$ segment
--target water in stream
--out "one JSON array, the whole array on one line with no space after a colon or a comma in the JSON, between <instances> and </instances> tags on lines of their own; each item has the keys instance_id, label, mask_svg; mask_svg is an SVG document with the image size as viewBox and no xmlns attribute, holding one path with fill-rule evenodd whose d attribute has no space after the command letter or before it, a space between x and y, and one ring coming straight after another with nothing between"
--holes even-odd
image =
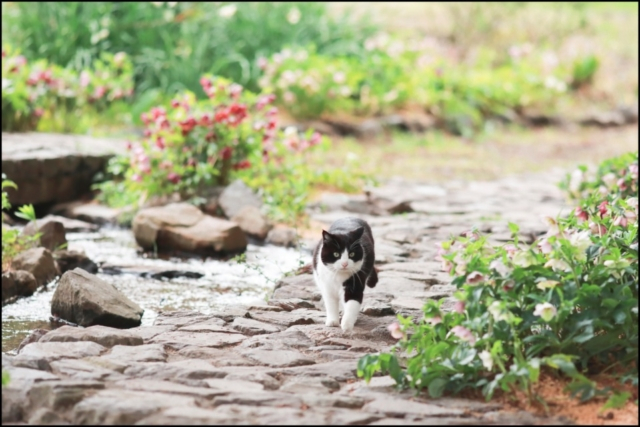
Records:
<instances>
[{"instance_id":1,"label":"water in stream","mask_svg":"<svg viewBox=\"0 0 640 427\"><path fill-rule=\"evenodd\" d=\"M84 233L67 233L68 249L84 251L88 257L98 264L134 268L137 272L147 269L152 273L164 270L175 270L199 273L204 276L197 279L184 277L156 279L132 273L109 274L97 273L98 277L112 284L129 298L137 303L145 310L142 320L142 325L152 325L159 311L183 309L195 310L206 314L226 305L260 303L269 295L276 281L286 273L311 260L310 254L302 251L272 246L249 245L246 252L246 263L239 263L233 260L222 260L194 258L188 259L173 258L165 259L146 257L137 252L135 240L129 229L103 228L96 232ZM49 329L50 304L56 285L55 281L33 295L2 307L2 352L14 353L21 341L35 328Z\"/></svg>"}]
</instances>

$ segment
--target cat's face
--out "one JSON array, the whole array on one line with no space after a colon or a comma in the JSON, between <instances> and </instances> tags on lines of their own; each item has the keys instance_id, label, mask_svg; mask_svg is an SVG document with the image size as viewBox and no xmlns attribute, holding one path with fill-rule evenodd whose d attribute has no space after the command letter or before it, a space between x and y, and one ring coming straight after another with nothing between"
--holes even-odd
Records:
<instances>
[{"instance_id":1,"label":"cat's face","mask_svg":"<svg viewBox=\"0 0 640 427\"><path fill-rule=\"evenodd\" d=\"M320 256L322 263L330 270L336 273L347 273L352 274L359 271L363 263L364 255L364 251L360 241L365 229L361 227L347 234L332 234L323 230L323 244Z\"/></svg>"}]
</instances>

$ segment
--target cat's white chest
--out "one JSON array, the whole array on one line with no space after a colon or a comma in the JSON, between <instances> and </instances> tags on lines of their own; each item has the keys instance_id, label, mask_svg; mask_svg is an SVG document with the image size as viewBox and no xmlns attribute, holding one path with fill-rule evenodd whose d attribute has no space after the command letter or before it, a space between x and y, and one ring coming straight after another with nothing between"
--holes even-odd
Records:
<instances>
[{"instance_id":1,"label":"cat's white chest","mask_svg":"<svg viewBox=\"0 0 640 427\"><path fill-rule=\"evenodd\" d=\"M319 261L314 272L314 277L316 285L320 288L321 292L325 291L331 294L336 295L344 292L342 284L351 276L351 272L336 272L329 269L320 261Z\"/></svg>"}]
</instances>

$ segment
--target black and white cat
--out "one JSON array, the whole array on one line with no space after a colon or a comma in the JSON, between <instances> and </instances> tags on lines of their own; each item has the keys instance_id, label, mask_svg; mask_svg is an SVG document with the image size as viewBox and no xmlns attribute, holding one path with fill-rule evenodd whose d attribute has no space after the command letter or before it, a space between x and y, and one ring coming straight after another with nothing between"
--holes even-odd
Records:
<instances>
[{"instance_id":1,"label":"black and white cat","mask_svg":"<svg viewBox=\"0 0 640 427\"><path fill-rule=\"evenodd\" d=\"M357 218L350 217L336 220L327 231L323 231L322 239L315 248L313 255L313 274L315 282L320 290L325 305L327 326L336 326L340 325L343 331L351 331L356 321L362 303L365 284L373 289L379 280L374 265L375 258L374 241L370 226L363 220ZM339 314L340 299L344 301L342 321L340 323Z\"/></svg>"}]
</instances>

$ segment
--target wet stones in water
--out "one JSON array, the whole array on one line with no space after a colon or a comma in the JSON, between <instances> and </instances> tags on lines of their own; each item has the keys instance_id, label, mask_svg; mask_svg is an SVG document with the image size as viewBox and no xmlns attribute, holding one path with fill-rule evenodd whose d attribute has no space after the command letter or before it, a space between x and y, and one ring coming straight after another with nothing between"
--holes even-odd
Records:
<instances>
[{"instance_id":1,"label":"wet stones in water","mask_svg":"<svg viewBox=\"0 0 640 427\"><path fill-rule=\"evenodd\" d=\"M208 254L235 253L244 251L248 243L245 235L238 225L230 221L212 217L203 213L192 205L185 203L178 203L160 207L151 208L140 210L133 220L132 227L137 243L146 250L152 250L156 248L160 251L180 251L190 253Z\"/></svg>"},{"instance_id":2,"label":"wet stones in water","mask_svg":"<svg viewBox=\"0 0 640 427\"><path fill-rule=\"evenodd\" d=\"M53 253L53 255L59 267L61 275L68 271L76 268L80 268L90 273L94 274L98 272L98 268L97 264L87 257L85 253L77 251L60 250Z\"/></svg>"},{"instance_id":3,"label":"wet stones in water","mask_svg":"<svg viewBox=\"0 0 640 427\"><path fill-rule=\"evenodd\" d=\"M65 226L61 222L50 219L43 219L36 221L31 221L26 225L21 234L25 236L33 236L40 232L39 242L41 246L52 251L59 248L67 243Z\"/></svg>"},{"instance_id":4,"label":"wet stones in water","mask_svg":"<svg viewBox=\"0 0 640 427\"><path fill-rule=\"evenodd\" d=\"M51 311L52 315L82 326L101 325L117 328L132 328L140 325L144 310L137 304L129 299L112 285L81 269L77 268L65 273L61 278L52 299Z\"/></svg>"},{"instance_id":5,"label":"wet stones in water","mask_svg":"<svg viewBox=\"0 0 640 427\"><path fill-rule=\"evenodd\" d=\"M35 277L29 272L22 270L15 271L9 271L2 274L2 300L3 304L6 302L11 302L21 296L29 296L33 294L37 288L37 283Z\"/></svg>"},{"instance_id":6,"label":"wet stones in water","mask_svg":"<svg viewBox=\"0 0 640 427\"><path fill-rule=\"evenodd\" d=\"M168 279L172 279L180 277L198 279L204 276L204 274L192 271L176 270L164 270L166 269L150 266L139 265L126 266L122 266L107 264L103 264L101 267L103 273L108 274L133 274L142 277L146 277L160 280L164 278Z\"/></svg>"},{"instance_id":7,"label":"wet stones in water","mask_svg":"<svg viewBox=\"0 0 640 427\"><path fill-rule=\"evenodd\" d=\"M12 261L11 266L13 270L25 270L32 274L35 279L38 286L44 285L55 278L59 274L59 270L51 253L48 249L41 247L30 249L19 254Z\"/></svg>"}]
</instances>

